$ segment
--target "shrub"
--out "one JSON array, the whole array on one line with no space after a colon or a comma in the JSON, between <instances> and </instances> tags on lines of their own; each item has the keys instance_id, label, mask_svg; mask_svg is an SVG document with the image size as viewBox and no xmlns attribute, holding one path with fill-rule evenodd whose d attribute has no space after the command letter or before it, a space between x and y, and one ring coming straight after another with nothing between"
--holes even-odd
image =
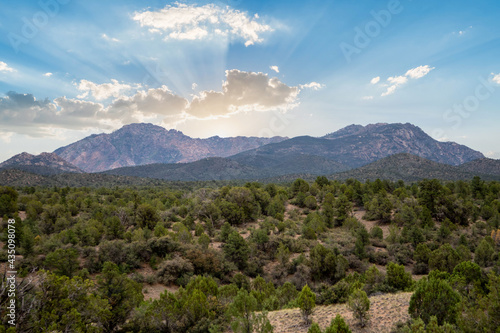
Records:
<instances>
[{"instance_id":1,"label":"shrub","mask_svg":"<svg viewBox=\"0 0 500 333\"><path fill-rule=\"evenodd\" d=\"M333 319L332 320L330 326L326 328L325 333L351 333L351 331L349 327L341 315L337 314L335 318Z\"/></svg>"},{"instance_id":2,"label":"shrub","mask_svg":"<svg viewBox=\"0 0 500 333\"><path fill-rule=\"evenodd\" d=\"M456 265L460 262L460 258L457 252L448 244L444 244L439 248L433 251L430 257L429 262L429 268L432 270L437 269L441 271L445 271L451 273Z\"/></svg>"},{"instance_id":3,"label":"shrub","mask_svg":"<svg viewBox=\"0 0 500 333\"><path fill-rule=\"evenodd\" d=\"M492 258L494 253L494 249L492 245L485 239L483 239L476 248L474 261L479 265L482 267L486 267L492 264Z\"/></svg>"},{"instance_id":4,"label":"shrub","mask_svg":"<svg viewBox=\"0 0 500 333\"><path fill-rule=\"evenodd\" d=\"M173 259L162 262L159 266L157 274L159 282L167 285L175 281L185 273L193 273L194 269L193 264L189 261L179 256L175 256Z\"/></svg>"},{"instance_id":5,"label":"shrub","mask_svg":"<svg viewBox=\"0 0 500 333\"><path fill-rule=\"evenodd\" d=\"M370 233L370 237L373 238L375 238L381 240L383 239L383 232L381 228L377 226L375 226L371 229Z\"/></svg>"},{"instance_id":6,"label":"shrub","mask_svg":"<svg viewBox=\"0 0 500 333\"><path fill-rule=\"evenodd\" d=\"M45 261L45 265L59 275L63 275L67 276L71 278L76 270L79 268L78 256L78 252L73 248L66 249L59 249L47 255Z\"/></svg>"},{"instance_id":7,"label":"shrub","mask_svg":"<svg viewBox=\"0 0 500 333\"><path fill-rule=\"evenodd\" d=\"M410 273L405 272L404 266L400 265L390 262L387 266L387 271L386 280L388 285L398 290L410 290L413 284L412 278Z\"/></svg>"},{"instance_id":8,"label":"shrub","mask_svg":"<svg viewBox=\"0 0 500 333\"><path fill-rule=\"evenodd\" d=\"M313 322L309 328L307 332L308 333L322 333L322 332L318 324L314 322Z\"/></svg>"}]
</instances>

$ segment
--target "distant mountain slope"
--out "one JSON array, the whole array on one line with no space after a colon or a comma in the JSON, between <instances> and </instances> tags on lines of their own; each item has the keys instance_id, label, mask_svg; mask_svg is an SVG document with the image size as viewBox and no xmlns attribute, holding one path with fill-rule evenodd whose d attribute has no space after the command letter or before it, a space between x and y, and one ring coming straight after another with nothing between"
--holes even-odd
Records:
<instances>
[{"instance_id":1,"label":"distant mountain slope","mask_svg":"<svg viewBox=\"0 0 500 333\"><path fill-rule=\"evenodd\" d=\"M259 180L293 174L322 175L349 169L336 162L322 158L322 157L297 154L299 155L290 155L279 161L273 160L268 160L258 161L252 160L253 164L243 163L227 158L220 158L214 157L188 163L162 164L151 164L142 166L118 168L103 172L107 174L155 178L169 180L191 181L208 180L234 180L238 179Z\"/></svg>"},{"instance_id":2,"label":"distant mountain slope","mask_svg":"<svg viewBox=\"0 0 500 333\"><path fill-rule=\"evenodd\" d=\"M465 171L475 173L480 173L485 174L496 175L500 176L500 160L493 159L487 158L480 158L466 163L459 166L459 169Z\"/></svg>"},{"instance_id":3,"label":"distant mountain slope","mask_svg":"<svg viewBox=\"0 0 500 333\"><path fill-rule=\"evenodd\" d=\"M24 152L23 153L16 155L0 164L0 169L11 169L13 168L42 175L51 175L69 172L76 173L84 172L82 170L69 163L54 153L42 153L38 155L34 155Z\"/></svg>"},{"instance_id":4,"label":"distant mountain slope","mask_svg":"<svg viewBox=\"0 0 500 333\"><path fill-rule=\"evenodd\" d=\"M231 156L230 158L241 163L247 163L254 166L251 161L261 161L267 159L278 161L283 159L292 154L303 154L320 156L350 167L358 167L388 156L400 153L408 153L423 157L434 161L451 165L458 165L473 160L484 157L481 153L459 144L451 142L440 142L431 138L418 127L407 123L408 124L377 124L364 126L352 125L321 138L315 138L307 136L298 137L267 145Z\"/></svg>"},{"instance_id":5,"label":"distant mountain slope","mask_svg":"<svg viewBox=\"0 0 500 333\"><path fill-rule=\"evenodd\" d=\"M47 177L40 175L17 169L2 169L0 172L0 185L3 186L51 186L55 184L47 182Z\"/></svg>"},{"instance_id":6,"label":"distant mountain slope","mask_svg":"<svg viewBox=\"0 0 500 333\"><path fill-rule=\"evenodd\" d=\"M54 175L40 175L17 169L5 169L0 171L0 185L5 186L54 186L63 187L67 186L74 187L100 187L123 186L153 186L171 184L161 180L144 178L120 176L99 174L75 173L66 173Z\"/></svg>"},{"instance_id":7,"label":"distant mountain slope","mask_svg":"<svg viewBox=\"0 0 500 333\"><path fill-rule=\"evenodd\" d=\"M153 164L140 166L119 168L105 171L106 174L143 177L146 177L169 180L193 181L204 180L219 180L246 179L258 177L258 170L251 167L242 165L234 161L224 158L216 157L212 157L189 163Z\"/></svg>"},{"instance_id":8,"label":"distant mountain slope","mask_svg":"<svg viewBox=\"0 0 500 333\"><path fill-rule=\"evenodd\" d=\"M385 179L395 181L399 180L410 181L415 181L434 178L442 180L464 180L471 179L477 175L486 180L500 180L500 176L489 175L471 170L469 171L461 170L460 167L434 162L415 155L404 153L400 153L384 158L356 169L331 175L328 178L342 180L353 178L362 181L366 180Z\"/></svg>"},{"instance_id":9,"label":"distant mountain slope","mask_svg":"<svg viewBox=\"0 0 500 333\"><path fill-rule=\"evenodd\" d=\"M236 154L243 151L256 148L269 143L282 141L287 138L277 137L269 138L243 137L221 138L217 136L206 139L195 139L185 135L181 132L174 130L167 130L162 127L150 124L130 124L110 134L92 135L70 145L57 149L55 153L71 163L88 172L98 172L126 166L133 166L157 163L175 163L196 161L208 157L224 157Z\"/></svg>"},{"instance_id":10,"label":"distant mountain slope","mask_svg":"<svg viewBox=\"0 0 500 333\"><path fill-rule=\"evenodd\" d=\"M275 174L303 173L316 174L325 174L348 170L350 167L338 162L315 154L316 149L313 147L305 153L292 151L284 152L277 152L273 150L273 146L269 146L269 153L266 148L262 147L263 149L258 151L254 150L229 157L229 158L239 163L261 169L273 169ZM256 154L251 153L256 151Z\"/></svg>"}]
</instances>

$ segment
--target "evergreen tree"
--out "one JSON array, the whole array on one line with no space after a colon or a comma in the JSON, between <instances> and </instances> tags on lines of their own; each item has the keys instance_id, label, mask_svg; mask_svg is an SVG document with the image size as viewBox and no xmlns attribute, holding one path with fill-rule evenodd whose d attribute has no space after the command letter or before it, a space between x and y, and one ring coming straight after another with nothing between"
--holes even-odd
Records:
<instances>
[{"instance_id":1,"label":"evergreen tree","mask_svg":"<svg viewBox=\"0 0 500 333\"><path fill-rule=\"evenodd\" d=\"M325 333L351 333L351 331L349 327L343 318L340 314L339 315L338 313L334 319L332 319L330 326L326 328Z\"/></svg>"},{"instance_id":2,"label":"evergreen tree","mask_svg":"<svg viewBox=\"0 0 500 333\"><path fill-rule=\"evenodd\" d=\"M364 291L357 288L350 296L348 301L348 305L349 309L353 312L353 316L358 320L361 327L365 327L367 322L369 319L369 314L370 302L368 297Z\"/></svg>"},{"instance_id":3,"label":"evergreen tree","mask_svg":"<svg viewBox=\"0 0 500 333\"><path fill-rule=\"evenodd\" d=\"M248 245L243 237L236 231L233 231L229 234L227 242L224 246L224 252L228 258L236 264L240 269L244 269L247 265L249 250Z\"/></svg>"},{"instance_id":4,"label":"evergreen tree","mask_svg":"<svg viewBox=\"0 0 500 333\"><path fill-rule=\"evenodd\" d=\"M312 292L308 285L306 284L302 289L298 296L297 301L298 304L305 322L308 323L310 322L310 316L313 312L316 305L315 303L316 299L316 295Z\"/></svg>"},{"instance_id":5,"label":"evergreen tree","mask_svg":"<svg viewBox=\"0 0 500 333\"><path fill-rule=\"evenodd\" d=\"M109 262L105 262L103 267L102 274L98 276L97 291L99 296L107 300L111 306L111 315L104 325L105 331L108 332L113 332L117 327L125 322L131 312L143 299L142 288L140 284L130 279L124 274L120 273L118 266L116 264Z\"/></svg>"},{"instance_id":6,"label":"evergreen tree","mask_svg":"<svg viewBox=\"0 0 500 333\"><path fill-rule=\"evenodd\" d=\"M452 324L456 322L458 307L460 300L460 295L455 291L451 287L447 281L438 277L431 276L427 279L425 278L420 280L415 291L410 300L409 313L414 318L421 318L425 323L429 323L431 317L436 316L439 324L442 325L445 321Z\"/></svg>"}]
</instances>

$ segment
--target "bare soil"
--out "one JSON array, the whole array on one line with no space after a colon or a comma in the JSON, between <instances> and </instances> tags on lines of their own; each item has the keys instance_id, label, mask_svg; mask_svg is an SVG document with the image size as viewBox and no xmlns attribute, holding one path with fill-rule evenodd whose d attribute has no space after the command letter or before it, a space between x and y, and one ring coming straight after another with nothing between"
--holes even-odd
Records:
<instances>
[{"instance_id":1,"label":"bare soil","mask_svg":"<svg viewBox=\"0 0 500 333\"><path fill-rule=\"evenodd\" d=\"M342 304L323 306L317 306L312 316L312 320L317 323L324 330L338 313L344 318L353 333L380 333L389 332L395 323L399 321L407 321L409 318L408 311L409 303L412 293L398 293L379 295L370 297L370 320L365 328L361 328L353 317L352 312L348 309L346 304ZM305 324L302 317L299 309L288 309L273 312L269 312L268 316L270 321L274 328L274 333L307 333L309 326Z\"/></svg>"}]
</instances>

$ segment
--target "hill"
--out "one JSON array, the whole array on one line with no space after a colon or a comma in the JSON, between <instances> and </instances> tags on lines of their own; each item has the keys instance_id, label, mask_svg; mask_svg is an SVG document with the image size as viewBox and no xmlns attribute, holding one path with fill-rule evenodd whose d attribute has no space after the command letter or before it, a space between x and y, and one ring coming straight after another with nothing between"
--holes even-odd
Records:
<instances>
[{"instance_id":1,"label":"hill","mask_svg":"<svg viewBox=\"0 0 500 333\"><path fill-rule=\"evenodd\" d=\"M500 176L484 174L478 170L471 168L466 171L458 167L436 162L415 155L404 153L390 156L356 169L331 175L329 178L341 180L352 178L364 181L368 179L385 179L395 181L399 180L410 181L415 181L434 178L444 180L462 180L471 179L477 175L485 179L491 180L500 179Z\"/></svg>"},{"instance_id":2,"label":"hill","mask_svg":"<svg viewBox=\"0 0 500 333\"><path fill-rule=\"evenodd\" d=\"M467 172L487 174L500 176L500 160L491 159L489 158L483 158L468 162L459 166L459 169Z\"/></svg>"},{"instance_id":3,"label":"hill","mask_svg":"<svg viewBox=\"0 0 500 333\"><path fill-rule=\"evenodd\" d=\"M98 172L126 166L134 166L158 163L182 163L196 161L208 157L225 157L270 143L278 142L287 138L279 137L268 138L248 137L221 138L217 136L206 139L196 139L185 135L179 131L166 129L155 125L142 123L127 125L116 131L109 134L92 135L67 146L58 149L54 152L67 161L87 172Z\"/></svg>"},{"instance_id":4,"label":"hill","mask_svg":"<svg viewBox=\"0 0 500 333\"><path fill-rule=\"evenodd\" d=\"M0 169L10 169L14 168L42 175L52 175L69 172L76 173L84 172L70 163L69 163L54 153L42 153L38 155L34 155L24 152L23 153L16 155L0 164Z\"/></svg>"},{"instance_id":5,"label":"hill","mask_svg":"<svg viewBox=\"0 0 500 333\"><path fill-rule=\"evenodd\" d=\"M257 169L248 166L242 165L234 161L224 158L216 157L212 157L189 163L157 164L152 164L141 166L119 168L103 172L112 175L116 175L145 177L169 180L193 181L204 180L219 180L242 179L248 179L258 177L259 173Z\"/></svg>"},{"instance_id":6,"label":"hill","mask_svg":"<svg viewBox=\"0 0 500 333\"><path fill-rule=\"evenodd\" d=\"M5 186L38 186L49 187L54 186L63 187L67 186L74 187L102 187L125 186L146 186L165 185L166 182L154 179L98 174L78 173L69 173L53 175L41 175L17 169L6 169L0 171L0 185Z\"/></svg>"},{"instance_id":7,"label":"hill","mask_svg":"<svg viewBox=\"0 0 500 333\"><path fill-rule=\"evenodd\" d=\"M254 180L259 180L290 175L319 175L328 174L348 169L348 168L336 162L317 156L298 154L286 156L281 160L259 157L251 161L238 162L232 159L212 157L189 163L159 164L152 164L141 166L119 168L105 171L106 174L154 178L167 180L190 181L225 180L235 180L239 179Z\"/></svg>"}]
</instances>

